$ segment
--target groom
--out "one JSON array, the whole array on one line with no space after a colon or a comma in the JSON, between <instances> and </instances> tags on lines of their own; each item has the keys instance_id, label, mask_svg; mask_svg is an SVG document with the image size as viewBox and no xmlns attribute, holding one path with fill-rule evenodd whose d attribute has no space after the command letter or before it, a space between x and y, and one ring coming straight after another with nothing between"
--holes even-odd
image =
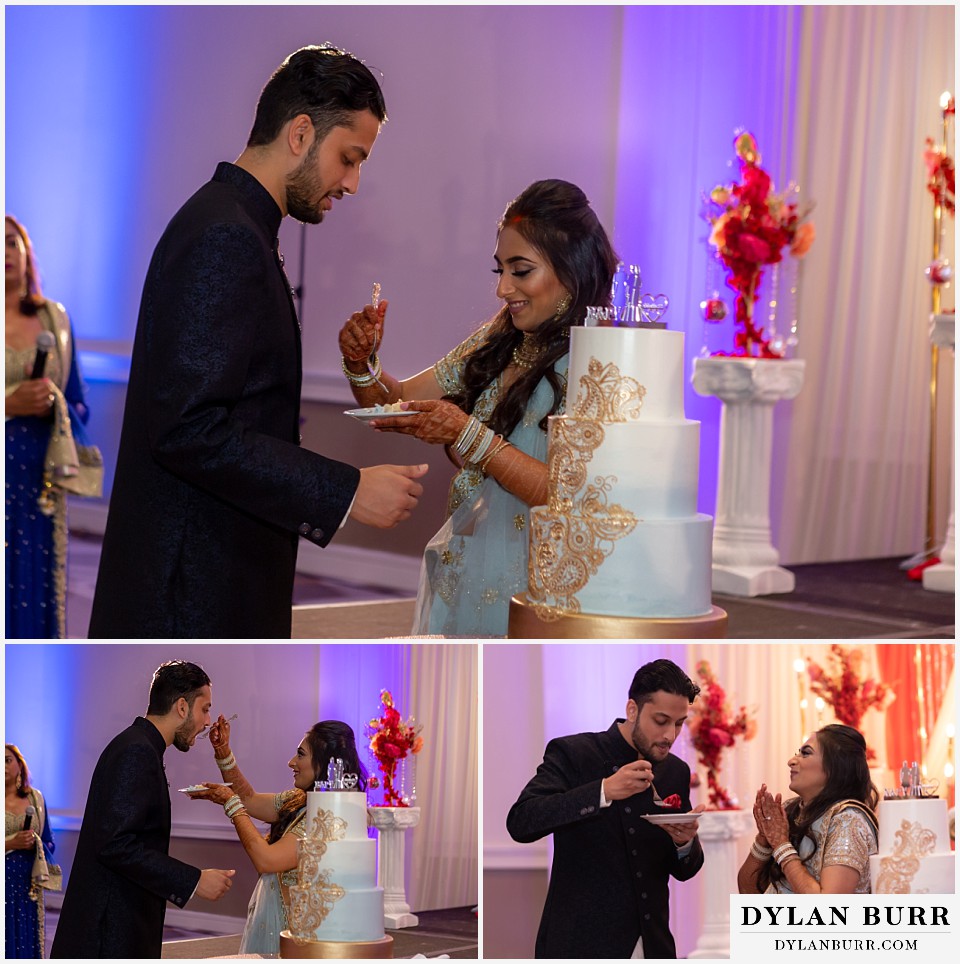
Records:
<instances>
[{"instance_id":1,"label":"groom","mask_svg":"<svg viewBox=\"0 0 960 964\"><path fill-rule=\"evenodd\" d=\"M359 469L302 447L299 434L302 356L300 327L276 238L284 216L318 224L343 196L357 193L361 166L371 152L386 116L381 88L371 71L353 56L328 45L298 49L276 70L261 94L248 144L235 164L220 162L212 178L181 207L158 242L146 277L133 351L118 457L90 623L89 638L291 638L293 582L300 537L325 548L348 518L378 528L390 528L409 517L418 503L427 466L376 465Z\"/></svg>"},{"instance_id":2,"label":"groom","mask_svg":"<svg viewBox=\"0 0 960 964\"><path fill-rule=\"evenodd\" d=\"M669 752L700 689L672 661L660 659L640 667L630 686L625 718L618 718L607 731L556 738L547 745L543 762L507 815L507 829L515 841L529 843L554 833L554 857L549 887L536 942L536 958L676 958L676 948L669 926L669 877L682 881L692 878L704 863L695 820L667 826L655 826L641 816L664 812L658 801L679 802L678 812L689 812L690 767Z\"/></svg>"},{"instance_id":3,"label":"groom","mask_svg":"<svg viewBox=\"0 0 960 964\"><path fill-rule=\"evenodd\" d=\"M168 855L171 826L169 789L162 757L169 744L186 753L199 733L210 725L211 688L209 678L200 666L179 660L161 664L154 674L146 717L139 717L104 749L93 774L75 856L52 947L52 958L160 958L166 900L181 908L194 895L214 901L229 890L235 870L197 869Z\"/></svg>"}]
</instances>

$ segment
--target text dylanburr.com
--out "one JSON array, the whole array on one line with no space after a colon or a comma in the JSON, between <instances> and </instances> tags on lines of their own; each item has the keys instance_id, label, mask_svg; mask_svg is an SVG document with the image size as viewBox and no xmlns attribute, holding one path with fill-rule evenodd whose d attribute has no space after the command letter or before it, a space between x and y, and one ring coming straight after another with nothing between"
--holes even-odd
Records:
<instances>
[{"instance_id":1,"label":"text dylanburr.com","mask_svg":"<svg viewBox=\"0 0 960 964\"><path fill-rule=\"evenodd\" d=\"M787 956L803 959L833 959L890 954L953 957L956 951L957 901L955 895L866 895L836 894L812 895L732 895L730 899L730 956L733 961L769 961L772 954L779 960Z\"/></svg>"}]
</instances>

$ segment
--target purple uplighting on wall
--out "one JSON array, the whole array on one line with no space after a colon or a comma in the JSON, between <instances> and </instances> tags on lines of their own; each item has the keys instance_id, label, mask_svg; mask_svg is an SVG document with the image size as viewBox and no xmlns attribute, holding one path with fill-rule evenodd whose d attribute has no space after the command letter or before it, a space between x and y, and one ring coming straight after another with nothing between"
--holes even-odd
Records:
<instances>
[{"instance_id":1,"label":"purple uplighting on wall","mask_svg":"<svg viewBox=\"0 0 960 964\"><path fill-rule=\"evenodd\" d=\"M644 292L667 295L671 303L665 318L670 329L684 331L687 376L704 343L704 328L699 303L707 293L707 224L701 217L701 193L735 177L733 141L736 128L745 128L755 133L778 187L789 180L795 95L796 49L786 49L789 37L796 48L800 31L789 29L800 13L791 7L625 7L624 12L616 186L615 245L623 260L641 266ZM719 439L720 402L694 393L688 379L685 392L686 417L701 421L699 510L713 514L715 508ZM709 335L716 347L732 348L732 322L730 318ZM733 293L721 286L721 295L730 305Z\"/></svg>"}]
</instances>

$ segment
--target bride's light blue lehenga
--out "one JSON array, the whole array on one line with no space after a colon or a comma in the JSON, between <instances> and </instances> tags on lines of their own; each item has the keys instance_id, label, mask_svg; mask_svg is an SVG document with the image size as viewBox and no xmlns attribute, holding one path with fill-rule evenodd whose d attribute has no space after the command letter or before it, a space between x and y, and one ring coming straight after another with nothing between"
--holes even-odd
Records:
<instances>
[{"instance_id":1,"label":"bride's light blue lehenga","mask_svg":"<svg viewBox=\"0 0 960 964\"><path fill-rule=\"evenodd\" d=\"M451 483L446 522L426 547L421 570L413 635L506 636L510 597L525 590L528 580L529 506L474 467L468 465L459 471ZM547 433L538 424L554 405L554 390L547 379L543 377L534 390L524 416L509 436L509 442L521 451L545 463L547 456ZM459 390L466 358L487 337L488 323L433 366L436 379L445 394ZM487 422L499 400L502 387L499 377L478 399L471 414ZM566 381L568 355L561 356L553 368Z\"/></svg>"},{"instance_id":2,"label":"bride's light blue lehenga","mask_svg":"<svg viewBox=\"0 0 960 964\"><path fill-rule=\"evenodd\" d=\"M239 954L279 955L280 934L288 925L281 884L286 887L296 883L297 871L296 867L280 873L261 874L248 903L247 918L242 937ZM305 807L298 811L283 835L292 834L302 839L306 832ZM302 791L291 789L278 794L274 797L274 806L278 812L288 799Z\"/></svg>"}]
</instances>

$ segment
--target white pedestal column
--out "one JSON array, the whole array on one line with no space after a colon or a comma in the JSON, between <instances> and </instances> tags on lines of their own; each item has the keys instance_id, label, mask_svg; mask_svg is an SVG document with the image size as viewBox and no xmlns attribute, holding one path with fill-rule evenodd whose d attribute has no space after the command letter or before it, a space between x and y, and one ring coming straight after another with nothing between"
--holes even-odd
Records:
<instances>
[{"instance_id":1,"label":"white pedestal column","mask_svg":"<svg viewBox=\"0 0 960 964\"><path fill-rule=\"evenodd\" d=\"M405 832L419 824L421 812L419 807L368 807L371 822L378 830L380 839L379 854L379 882L384 890L384 928L397 929L418 925L418 917L411 913L405 894Z\"/></svg>"},{"instance_id":2,"label":"white pedestal column","mask_svg":"<svg viewBox=\"0 0 960 964\"><path fill-rule=\"evenodd\" d=\"M738 846L738 842L749 836L755 827L751 811L743 810L707 811L700 817L698 834L704 853L704 865L700 873L706 877L704 925L695 949L688 955L690 959L730 958L729 896L737 891L737 873L748 848Z\"/></svg>"},{"instance_id":3,"label":"white pedestal column","mask_svg":"<svg viewBox=\"0 0 960 964\"><path fill-rule=\"evenodd\" d=\"M924 570L922 576L923 587L928 590L947 592L955 592L955 525L954 518L955 496L954 492L955 466L955 433L951 430L951 460L950 487L951 497L950 512L946 532L945 542L939 553L940 563ZM955 348L955 315L932 315L931 320L930 337L932 343L953 353Z\"/></svg>"},{"instance_id":4,"label":"white pedestal column","mask_svg":"<svg viewBox=\"0 0 960 964\"><path fill-rule=\"evenodd\" d=\"M769 512L773 423L773 407L778 401L794 399L802 387L805 363L801 360L779 360L727 357L695 358L692 384L698 394L722 399L717 506L714 524L712 590L733 595L752 596L793 591L795 584L794 574L779 566L779 555L772 543Z\"/></svg>"}]
</instances>

